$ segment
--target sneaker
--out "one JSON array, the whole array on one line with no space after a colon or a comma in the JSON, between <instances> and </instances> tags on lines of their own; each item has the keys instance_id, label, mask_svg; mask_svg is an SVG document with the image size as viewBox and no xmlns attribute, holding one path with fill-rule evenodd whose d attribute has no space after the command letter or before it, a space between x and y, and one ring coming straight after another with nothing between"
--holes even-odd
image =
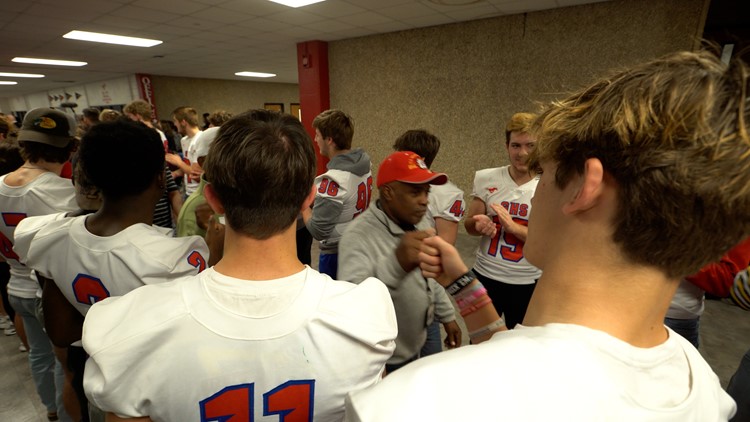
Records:
<instances>
[{"instance_id":1,"label":"sneaker","mask_svg":"<svg viewBox=\"0 0 750 422\"><path fill-rule=\"evenodd\" d=\"M12 326L13 324L8 316L0 316L0 329L6 329Z\"/></svg>"},{"instance_id":2,"label":"sneaker","mask_svg":"<svg viewBox=\"0 0 750 422\"><path fill-rule=\"evenodd\" d=\"M5 336L11 336L16 334L16 330L14 326L11 324L9 327L4 329L3 332Z\"/></svg>"},{"instance_id":3,"label":"sneaker","mask_svg":"<svg viewBox=\"0 0 750 422\"><path fill-rule=\"evenodd\" d=\"M26 352L28 351L26 347L21 343L18 348L20 352Z\"/></svg>"}]
</instances>

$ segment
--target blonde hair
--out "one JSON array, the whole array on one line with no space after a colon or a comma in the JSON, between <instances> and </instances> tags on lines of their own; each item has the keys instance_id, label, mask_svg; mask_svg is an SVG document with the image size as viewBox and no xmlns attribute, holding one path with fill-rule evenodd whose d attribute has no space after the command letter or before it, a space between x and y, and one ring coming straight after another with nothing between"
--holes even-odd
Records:
<instances>
[{"instance_id":1,"label":"blonde hair","mask_svg":"<svg viewBox=\"0 0 750 422\"><path fill-rule=\"evenodd\" d=\"M717 259L750 233L750 142L747 125L748 113L747 102L748 68L739 59L726 66L710 53L704 51L675 53L612 75L561 101L550 104L534 125L537 147L531 157L530 168L536 168L543 160L557 163L555 184L562 189L576 175L582 175L586 159L597 157L618 185L619 205L614 225L613 239L631 261L660 268L670 277L679 277L693 273L707 263Z\"/></svg>"},{"instance_id":2,"label":"blonde hair","mask_svg":"<svg viewBox=\"0 0 750 422\"><path fill-rule=\"evenodd\" d=\"M515 113L511 118L506 125L505 131L506 139L506 145L509 144L511 132L528 133L530 132L537 115L529 113L525 113Z\"/></svg>"}]
</instances>

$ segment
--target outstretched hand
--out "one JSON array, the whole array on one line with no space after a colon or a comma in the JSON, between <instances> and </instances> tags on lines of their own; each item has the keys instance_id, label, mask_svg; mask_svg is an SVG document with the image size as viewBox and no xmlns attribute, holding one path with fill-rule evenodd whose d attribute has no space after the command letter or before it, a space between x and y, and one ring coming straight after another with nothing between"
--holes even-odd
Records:
<instances>
[{"instance_id":1,"label":"outstretched hand","mask_svg":"<svg viewBox=\"0 0 750 422\"><path fill-rule=\"evenodd\" d=\"M493 237L497 234L497 226L490 217L484 214L478 214L472 217L475 222L475 230L484 236Z\"/></svg>"},{"instance_id":2,"label":"outstretched hand","mask_svg":"<svg viewBox=\"0 0 750 422\"><path fill-rule=\"evenodd\" d=\"M429 278L433 278L445 288L455 280L465 274L468 270L455 247L438 236L433 236L425 239L421 242L421 250L419 254L420 267L424 276Z\"/></svg>"}]
</instances>

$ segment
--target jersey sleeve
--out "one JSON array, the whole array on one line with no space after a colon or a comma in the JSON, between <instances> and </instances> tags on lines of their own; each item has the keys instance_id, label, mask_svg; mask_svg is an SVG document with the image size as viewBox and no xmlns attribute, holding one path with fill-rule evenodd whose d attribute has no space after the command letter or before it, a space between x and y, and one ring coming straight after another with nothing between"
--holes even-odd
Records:
<instances>
[{"instance_id":1,"label":"jersey sleeve","mask_svg":"<svg viewBox=\"0 0 750 422\"><path fill-rule=\"evenodd\" d=\"M159 389L158 385L149 379L153 376L147 368L153 368L153 356L149 356L155 349L154 342L172 332L172 322L187 311L182 304L180 291L171 283L145 286L120 297L112 297L96 303L89 310L84 321L82 336L83 346L89 356L84 373L84 389L89 400L100 409L128 418L149 416L149 397L153 397L153 389ZM159 307L161 311L153 320L143 321L142 315L155 307ZM166 307L165 301L171 302Z\"/></svg>"},{"instance_id":2,"label":"jersey sleeve","mask_svg":"<svg viewBox=\"0 0 750 422\"><path fill-rule=\"evenodd\" d=\"M157 284L169 280L173 280L196 275L206 269L208 265L209 253L208 247L203 239L198 236L179 238L167 238L170 242L163 242L145 247L144 251L150 256L161 254L159 264L150 271L144 270L140 280L145 284Z\"/></svg>"},{"instance_id":3,"label":"jersey sleeve","mask_svg":"<svg viewBox=\"0 0 750 422\"><path fill-rule=\"evenodd\" d=\"M328 238L335 227L340 217L344 207L344 200L349 195L346 180L342 180L345 176L330 171L316 178L316 196L312 211L312 215L306 226L316 240L323 240Z\"/></svg>"},{"instance_id":4,"label":"jersey sleeve","mask_svg":"<svg viewBox=\"0 0 750 422\"><path fill-rule=\"evenodd\" d=\"M19 261L33 269L38 270L43 277L52 278L45 270L46 266L42 265L43 259L49 255L33 247L32 244L37 234L50 223L64 219L67 212L60 213L41 216L29 217L22 220L16 228L14 235L14 242L13 249L19 257Z\"/></svg>"},{"instance_id":5,"label":"jersey sleeve","mask_svg":"<svg viewBox=\"0 0 750 422\"><path fill-rule=\"evenodd\" d=\"M436 218L441 218L448 221L459 222L463 219L466 210L463 192L459 188L454 191L448 192L435 203L439 207L433 217Z\"/></svg>"}]
</instances>

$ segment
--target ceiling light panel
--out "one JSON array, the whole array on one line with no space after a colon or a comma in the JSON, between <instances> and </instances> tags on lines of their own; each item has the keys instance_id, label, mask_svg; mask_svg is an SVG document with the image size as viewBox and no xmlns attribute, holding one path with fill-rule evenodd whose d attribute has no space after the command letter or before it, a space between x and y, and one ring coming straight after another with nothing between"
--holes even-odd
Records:
<instances>
[{"instance_id":1,"label":"ceiling light panel","mask_svg":"<svg viewBox=\"0 0 750 422\"><path fill-rule=\"evenodd\" d=\"M111 44L132 46L141 47L152 47L160 44L164 41L141 38L116 35L83 31L73 30L62 36L64 37L62 38Z\"/></svg>"},{"instance_id":2,"label":"ceiling light panel","mask_svg":"<svg viewBox=\"0 0 750 422\"><path fill-rule=\"evenodd\" d=\"M11 60L17 63L40 64L46 65L67 66L73 66L75 67L84 66L88 64L87 62L60 60L51 59L35 58L20 57L16 57Z\"/></svg>"},{"instance_id":3,"label":"ceiling light panel","mask_svg":"<svg viewBox=\"0 0 750 422\"><path fill-rule=\"evenodd\" d=\"M0 81L0 85L16 85L17 83L18 82L12 81Z\"/></svg>"},{"instance_id":4,"label":"ceiling light panel","mask_svg":"<svg viewBox=\"0 0 750 422\"><path fill-rule=\"evenodd\" d=\"M280 4L290 7L297 8L317 3L324 1L325 0L269 0L269 1Z\"/></svg>"},{"instance_id":5,"label":"ceiling light panel","mask_svg":"<svg viewBox=\"0 0 750 422\"><path fill-rule=\"evenodd\" d=\"M235 73L236 76L255 77L262 78L266 78L275 77L276 75L277 74L269 73L252 72L246 71L242 71L244 72L239 72Z\"/></svg>"},{"instance_id":6,"label":"ceiling light panel","mask_svg":"<svg viewBox=\"0 0 750 422\"><path fill-rule=\"evenodd\" d=\"M0 72L0 77L5 77L26 78L42 78L46 76L42 74L18 73L4 72Z\"/></svg>"}]
</instances>

